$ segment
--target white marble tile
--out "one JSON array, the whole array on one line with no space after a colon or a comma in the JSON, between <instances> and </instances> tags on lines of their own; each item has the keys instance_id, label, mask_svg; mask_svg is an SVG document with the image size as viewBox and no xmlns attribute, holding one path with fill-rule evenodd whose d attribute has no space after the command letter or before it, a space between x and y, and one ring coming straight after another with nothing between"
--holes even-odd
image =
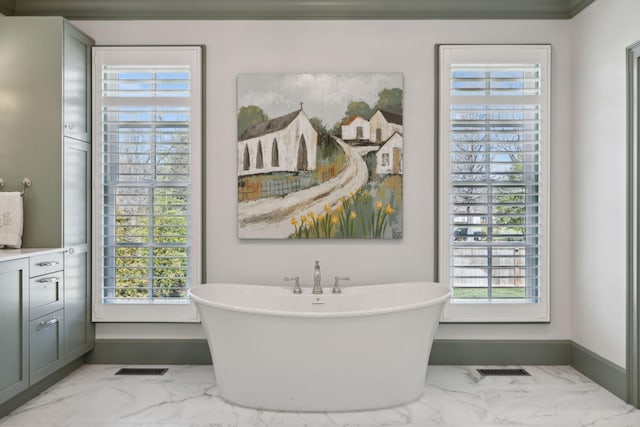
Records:
<instances>
[{"instance_id":1,"label":"white marble tile","mask_svg":"<svg viewBox=\"0 0 640 427\"><path fill-rule=\"evenodd\" d=\"M481 377L474 367L456 366L430 366L423 396L416 402L393 408L371 411L335 413L303 413L262 411L230 405L218 396L212 366L171 366L164 376L114 376L120 365L85 365L47 391L0 420L0 426L41 427L151 427L242 426L317 427L427 426L442 427L496 427L500 426L539 427L640 427L640 413L571 368L564 366L533 366L525 368L531 373L531 377Z\"/></svg>"}]
</instances>

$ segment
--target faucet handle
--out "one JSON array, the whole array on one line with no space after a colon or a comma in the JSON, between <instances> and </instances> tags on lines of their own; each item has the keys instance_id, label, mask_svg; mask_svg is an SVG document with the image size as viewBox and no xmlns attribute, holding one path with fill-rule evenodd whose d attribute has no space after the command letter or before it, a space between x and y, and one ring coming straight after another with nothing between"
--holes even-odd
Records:
<instances>
[{"instance_id":1,"label":"faucet handle","mask_svg":"<svg viewBox=\"0 0 640 427\"><path fill-rule=\"evenodd\" d=\"M337 294L341 293L342 291L339 284L340 280L347 281L351 280L350 279L350 277L346 276L343 277L339 276L335 276L335 280L333 290L332 288L332 293Z\"/></svg>"},{"instance_id":2,"label":"faucet handle","mask_svg":"<svg viewBox=\"0 0 640 427\"><path fill-rule=\"evenodd\" d=\"M285 276L284 281L290 281L294 280L295 282L294 288L293 289L293 293L296 294L300 294L302 293L302 289L301 289L299 280L299 276L295 276L293 277L286 277Z\"/></svg>"}]
</instances>

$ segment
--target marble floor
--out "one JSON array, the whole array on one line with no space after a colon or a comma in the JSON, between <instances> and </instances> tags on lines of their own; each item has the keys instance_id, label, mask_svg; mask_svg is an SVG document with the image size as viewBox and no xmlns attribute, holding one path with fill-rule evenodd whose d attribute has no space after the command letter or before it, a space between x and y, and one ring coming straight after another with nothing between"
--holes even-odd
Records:
<instances>
[{"instance_id":1,"label":"marble floor","mask_svg":"<svg viewBox=\"0 0 640 427\"><path fill-rule=\"evenodd\" d=\"M589 380L568 366L526 366L531 377L481 377L473 366L430 366L423 396L416 402L395 408L362 412L328 413L296 413L261 411L232 406L219 398L211 366L171 366L163 376L113 376L121 366L109 365L84 365L62 381L0 420L0 426L41 427L86 427L111 426L115 427L260 426L332 426L419 426L462 427L516 426L571 427L584 426L607 427L640 427L640 412Z\"/></svg>"}]
</instances>

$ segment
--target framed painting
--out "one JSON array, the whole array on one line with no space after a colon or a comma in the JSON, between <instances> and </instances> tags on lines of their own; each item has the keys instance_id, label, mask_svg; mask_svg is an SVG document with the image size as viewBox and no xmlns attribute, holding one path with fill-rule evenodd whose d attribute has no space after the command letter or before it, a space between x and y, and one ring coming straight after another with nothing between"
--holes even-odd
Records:
<instances>
[{"instance_id":1,"label":"framed painting","mask_svg":"<svg viewBox=\"0 0 640 427\"><path fill-rule=\"evenodd\" d=\"M264 74L240 74L237 79L237 103L238 238L243 239L402 239L403 121L403 77L401 73L313 74Z\"/></svg>"}]
</instances>

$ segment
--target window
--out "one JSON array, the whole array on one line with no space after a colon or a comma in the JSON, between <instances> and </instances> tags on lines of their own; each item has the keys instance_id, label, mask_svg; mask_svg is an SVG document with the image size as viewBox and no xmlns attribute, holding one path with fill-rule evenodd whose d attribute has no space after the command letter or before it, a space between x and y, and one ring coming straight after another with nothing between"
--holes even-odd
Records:
<instances>
[{"instance_id":1,"label":"window","mask_svg":"<svg viewBox=\"0 0 640 427\"><path fill-rule=\"evenodd\" d=\"M95 192L94 213L97 225L94 229L95 258L94 321L197 321L196 313L189 303L187 292L190 286L200 283L201 209L200 193L201 167L201 47L96 47L94 51L94 140L98 145L94 151L94 180L99 185Z\"/></svg>"},{"instance_id":2,"label":"window","mask_svg":"<svg viewBox=\"0 0 640 427\"><path fill-rule=\"evenodd\" d=\"M548 247L549 203L549 117L550 47L538 45L518 46L457 46L439 46L439 145L440 163L439 192L440 217L439 281L452 287L452 298L445 312L444 321L518 322L549 321Z\"/></svg>"},{"instance_id":3,"label":"window","mask_svg":"<svg viewBox=\"0 0 640 427\"><path fill-rule=\"evenodd\" d=\"M381 166L388 166L389 164L389 153L382 153L381 162Z\"/></svg>"},{"instance_id":4,"label":"window","mask_svg":"<svg viewBox=\"0 0 640 427\"><path fill-rule=\"evenodd\" d=\"M274 137L274 139L272 143L272 150L271 155L272 161L271 166L274 167L279 167L279 153L277 141Z\"/></svg>"}]
</instances>

